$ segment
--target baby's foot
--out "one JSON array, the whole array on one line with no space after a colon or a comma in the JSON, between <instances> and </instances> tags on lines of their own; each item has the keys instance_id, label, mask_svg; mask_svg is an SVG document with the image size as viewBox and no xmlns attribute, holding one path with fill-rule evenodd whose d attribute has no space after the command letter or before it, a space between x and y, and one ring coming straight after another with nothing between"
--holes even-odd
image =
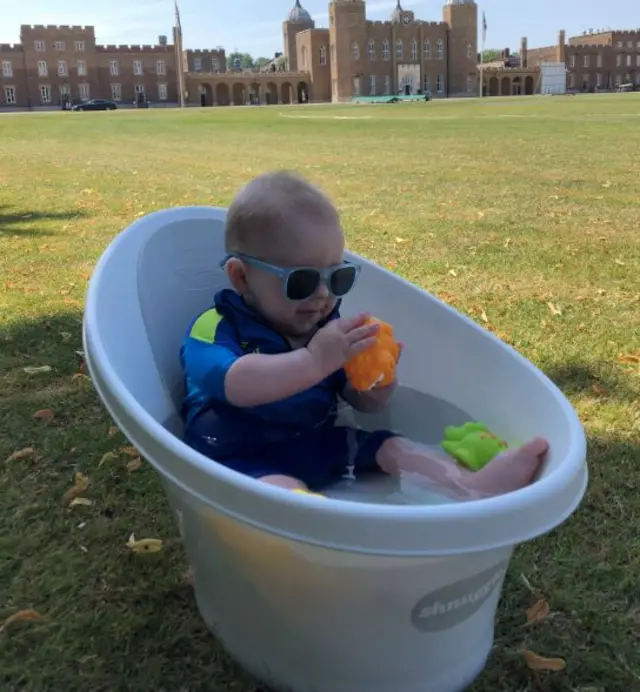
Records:
<instances>
[{"instance_id":1,"label":"baby's foot","mask_svg":"<svg viewBox=\"0 0 640 692\"><path fill-rule=\"evenodd\" d=\"M471 474L466 484L470 491L482 497L499 495L513 491L529 485L533 480L548 449L548 442L542 438L535 438L519 448L508 450L494 459L480 471Z\"/></svg>"}]
</instances>

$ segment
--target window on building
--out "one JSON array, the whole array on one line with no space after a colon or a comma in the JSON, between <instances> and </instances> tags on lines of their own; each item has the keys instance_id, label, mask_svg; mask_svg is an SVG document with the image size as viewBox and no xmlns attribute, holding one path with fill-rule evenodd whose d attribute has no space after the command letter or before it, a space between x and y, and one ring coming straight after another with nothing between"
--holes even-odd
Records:
<instances>
[{"instance_id":1,"label":"window on building","mask_svg":"<svg viewBox=\"0 0 640 692\"><path fill-rule=\"evenodd\" d=\"M444 79L442 74L438 74L437 76L437 80L436 87L437 93L442 93L444 89Z\"/></svg>"},{"instance_id":2,"label":"window on building","mask_svg":"<svg viewBox=\"0 0 640 692\"><path fill-rule=\"evenodd\" d=\"M122 99L122 89L121 84L117 83L111 83L111 96L113 101L120 102Z\"/></svg>"},{"instance_id":3,"label":"window on building","mask_svg":"<svg viewBox=\"0 0 640 692\"><path fill-rule=\"evenodd\" d=\"M640 50L640 41L637 41L636 44L636 49L639 50Z\"/></svg>"},{"instance_id":4,"label":"window on building","mask_svg":"<svg viewBox=\"0 0 640 692\"><path fill-rule=\"evenodd\" d=\"M633 82L632 81L631 74L627 73L624 76L624 82L625 84Z\"/></svg>"},{"instance_id":5,"label":"window on building","mask_svg":"<svg viewBox=\"0 0 640 692\"><path fill-rule=\"evenodd\" d=\"M585 55L583 59L583 66L585 67L589 67L590 65L590 57L589 55Z\"/></svg>"},{"instance_id":6,"label":"window on building","mask_svg":"<svg viewBox=\"0 0 640 692\"><path fill-rule=\"evenodd\" d=\"M376 58L375 47L375 43L374 39L370 39L368 43L368 56L369 60L375 60Z\"/></svg>"},{"instance_id":7,"label":"window on building","mask_svg":"<svg viewBox=\"0 0 640 692\"><path fill-rule=\"evenodd\" d=\"M576 66L576 57L575 55L571 55L570 58L570 67L575 68Z\"/></svg>"},{"instance_id":8,"label":"window on building","mask_svg":"<svg viewBox=\"0 0 640 692\"><path fill-rule=\"evenodd\" d=\"M35 50L38 52L43 52L46 50L45 46L45 42L41 40L35 40L34 43Z\"/></svg>"},{"instance_id":9,"label":"window on building","mask_svg":"<svg viewBox=\"0 0 640 692\"><path fill-rule=\"evenodd\" d=\"M158 84L158 96L159 100L167 100L168 98L168 93L167 84Z\"/></svg>"},{"instance_id":10,"label":"window on building","mask_svg":"<svg viewBox=\"0 0 640 692\"><path fill-rule=\"evenodd\" d=\"M109 67L110 75L113 76L118 76L119 74L119 64L117 60L110 60L109 63Z\"/></svg>"},{"instance_id":11,"label":"window on building","mask_svg":"<svg viewBox=\"0 0 640 692\"><path fill-rule=\"evenodd\" d=\"M417 60L418 55L417 42L418 41L412 40L410 50L410 54L411 60Z\"/></svg>"},{"instance_id":12,"label":"window on building","mask_svg":"<svg viewBox=\"0 0 640 692\"><path fill-rule=\"evenodd\" d=\"M84 52L85 48L85 42L83 41L75 41L74 46L76 52Z\"/></svg>"},{"instance_id":13,"label":"window on building","mask_svg":"<svg viewBox=\"0 0 640 692\"><path fill-rule=\"evenodd\" d=\"M627 47L631 49L632 47L633 49L633 40L632 42L631 40L627 42Z\"/></svg>"},{"instance_id":14,"label":"window on building","mask_svg":"<svg viewBox=\"0 0 640 692\"><path fill-rule=\"evenodd\" d=\"M384 95L390 95L391 91L391 79L389 75L384 76Z\"/></svg>"},{"instance_id":15,"label":"window on building","mask_svg":"<svg viewBox=\"0 0 640 692\"><path fill-rule=\"evenodd\" d=\"M597 56L597 67L602 67L602 56L603 55L599 54Z\"/></svg>"},{"instance_id":16,"label":"window on building","mask_svg":"<svg viewBox=\"0 0 640 692\"><path fill-rule=\"evenodd\" d=\"M584 73L583 76L583 88L588 89L590 85L591 79L591 77L589 73Z\"/></svg>"},{"instance_id":17,"label":"window on building","mask_svg":"<svg viewBox=\"0 0 640 692\"><path fill-rule=\"evenodd\" d=\"M636 85L639 86L640 86L640 72L638 73L636 73Z\"/></svg>"},{"instance_id":18,"label":"window on building","mask_svg":"<svg viewBox=\"0 0 640 692\"><path fill-rule=\"evenodd\" d=\"M396 42L395 54L397 59L402 59L403 57L403 41L399 38Z\"/></svg>"},{"instance_id":19,"label":"window on building","mask_svg":"<svg viewBox=\"0 0 640 692\"><path fill-rule=\"evenodd\" d=\"M327 52L326 45L321 45L319 51L319 61L320 65L326 65L327 63Z\"/></svg>"},{"instance_id":20,"label":"window on building","mask_svg":"<svg viewBox=\"0 0 640 692\"><path fill-rule=\"evenodd\" d=\"M70 93L70 89L68 84L67 83L59 85L60 100L64 102L69 100Z\"/></svg>"},{"instance_id":21,"label":"window on building","mask_svg":"<svg viewBox=\"0 0 640 692\"><path fill-rule=\"evenodd\" d=\"M436 45L437 59L442 60L444 57L444 45L443 41L439 38Z\"/></svg>"},{"instance_id":22,"label":"window on building","mask_svg":"<svg viewBox=\"0 0 640 692\"><path fill-rule=\"evenodd\" d=\"M575 88L575 75L574 73L570 73L569 76L569 88Z\"/></svg>"},{"instance_id":23,"label":"window on building","mask_svg":"<svg viewBox=\"0 0 640 692\"><path fill-rule=\"evenodd\" d=\"M46 61L39 61L38 64L38 75L42 77L47 76L48 74L48 67Z\"/></svg>"},{"instance_id":24,"label":"window on building","mask_svg":"<svg viewBox=\"0 0 640 692\"><path fill-rule=\"evenodd\" d=\"M78 86L79 97L83 100L90 100L90 85L87 83L80 83Z\"/></svg>"},{"instance_id":25,"label":"window on building","mask_svg":"<svg viewBox=\"0 0 640 692\"><path fill-rule=\"evenodd\" d=\"M66 45L64 41L58 41L54 42L54 47L55 51L62 52L66 51Z\"/></svg>"},{"instance_id":26,"label":"window on building","mask_svg":"<svg viewBox=\"0 0 640 692\"><path fill-rule=\"evenodd\" d=\"M4 86L4 95L5 103L9 105L15 105L17 100L16 93L16 88L13 86Z\"/></svg>"},{"instance_id":27,"label":"window on building","mask_svg":"<svg viewBox=\"0 0 640 692\"><path fill-rule=\"evenodd\" d=\"M389 60L390 55L389 46L389 42L385 39L382 44L382 59L385 60Z\"/></svg>"},{"instance_id":28,"label":"window on building","mask_svg":"<svg viewBox=\"0 0 640 692\"><path fill-rule=\"evenodd\" d=\"M51 102L51 90L49 85L40 85L39 89L40 93L40 99L42 104L47 104Z\"/></svg>"},{"instance_id":29,"label":"window on building","mask_svg":"<svg viewBox=\"0 0 640 692\"><path fill-rule=\"evenodd\" d=\"M430 91L430 76L426 73L423 78L423 89L425 93L429 93Z\"/></svg>"},{"instance_id":30,"label":"window on building","mask_svg":"<svg viewBox=\"0 0 640 692\"><path fill-rule=\"evenodd\" d=\"M86 63L84 60L80 60L78 61L77 62L77 72L78 76L86 76L87 72L86 69Z\"/></svg>"},{"instance_id":31,"label":"window on building","mask_svg":"<svg viewBox=\"0 0 640 692\"><path fill-rule=\"evenodd\" d=\"M616 64L617 66L621 66L622 64L622 55L618 54L616 57Z\"/></svg>"},{"instance_id":32,"label":"window on building","mask_svg":"<svg viewBox=\"0 0 640 692\"><path fill-rule=\"evenodd\" d=\"M58 63L57 72L58 76L68 76L67 64L66 61L58 61Z\"/></svg>"},{"instance_id":33,"label":"window on building","mask_svg":"<svg viewBox=\"0 0 640 692\"><path fill-rule=\"evenodd\" d=\"M602 85L602 77L601 73L596 73L596 85L599 89Z\"/></svg>"},{"instance_id":34,"label":"window on building","mask_svg":"<svg viewBox=\"0 0 640 692\"><path fill-rule=\"evenodd\" d=\"M425 40L423 46L423 58L428 59L432 58L431 57L431 45L429 40Z\"/></svg>"},{"instance_id":35,"label":"window on building","mask_svg":"<svg viewBox=\"0 0 640 692\"><path fill-rule=\"evenodd\" d=\"M466 49L467 55L467 59L472 59L473 55L473 48L471 43L467 43Z\"/></svg>"},{"instance_id":36,"label":"window on building","mask_svg":"<svg viewBox=\"0 0 640 692\"><path fill-rule=\"evenodd\" d=\"M636 66L639 67L640 67L640 55L637 55L636 58Z\"/></svg>"},{"instance_id":37,"label":"window on building","mask_svg":"<svg viewBox=\"0 0 640 692\"><path fill-rule=\"evenodd\" d=\"M202 71L202 59L200 58L194 58L194 70L198 72Z\"/></svg>"},{"instance_id":38,"label":"window on building","mask_svg":"<svg viewBox=\"0 0 640 692\"><path fill-rule=\"evenodd\" d=\"M353 42L352 45L352 56L354 60L359 60L360 56L359 47L357 42Z\"/></svg>"},{"instance_id":39,"label":"window on building","mask_svg":"<svg viewBox=\"0 0 640 692\"><path fill-rule=\"evenodd\" d=\"M623 42L621 41L617 41L616 46L619 49L623 48Z\"/></svg>"},{"instance_id":40,"label":"window on building","mask_svg":"<svg viewBox=\"0 0 640 692\"><path fill-rule=\"evenodd\" d=\"M8 77L9 78L13 76L12 65L11 61L9 60L3 60L2 65L2 73L4 77Z\"/></svg>"},{"instance_id":41,"label":"window on building","mask_svg":"<svg viewBox=\"0 0 640 692\"><path fill-rule=\"evenodd\" d=\"M142 63L140 60L134 60L133 63L133 74L139 76L143 74Z\"/></svg>"},{"instance_id":42,"label":"window on building","mask_svg":"<svg viewBox=\"0 0 640 692\"><path fill-rule=\"evenodd\" d=\"M218 58L212 58L212 69L214 72L218 72L220 67ZM326 46L325 49L325 62L320 64L326 64Z\"/></svg>"},{"instance_id":43,"label":"window on building","mask_svg":"<svg viewBox=\"0 0 640 692\"><path fill-rule=\"evenodd\" d=\"M626 63L629 68L632 64L632 57L631 55L627 55L626 58Z\"/></svg>"},{"instance_id":44,"label":"window on building","mask_svg":"<svg viewBox=\"0 0 640 692\"><path fill-rule=\"evenodd\" d=\"M145 89L143 84L136 84L134 89L136 94L145 94Z\"/></svg>"},{"instance_id":45,"label":"window on building","mask_svg":"<svg viewBox=\"0 0 640 692\"><path fill-rule=\"evenodd\" d=\"M308 69L308 58L307 47L303 45L301 48L301 57L300 64L301 62L301 67L304 71Z\"/></svg>"},{"instance_id":46,"label":"window on building","mask_svg":"<svg viewBox=\"0 0 640 692\"><path fill-rule=\"evenodd\" d=\"M474 91L473 78L471 75L467 75L466 82L467 92L470 93Z\"/></svg>"},{"instance_id":47,"label":"window on building","mask_svg":"<svg viewBox=\"0 0 640 692\"><path fill-rule=\"evenodd\" d=\"M376 94L376 75L370 75L369 78L369 92L371 96L375 96Z\"/></svg>"},{"instance_id":48,"label":"window on building","mask_svg":"<svg viewBox=\"0 0 640 692\"><path fill-rule=\"evenodd\" d=\"M353 95L355 96L359 96L360 94L360 78L358 77L354 77L353 84Z\"/></svg>"},{"instance_id":49,"label":"window on building","mask_svg":"<svg viewBox=\"0 0 640 692\"><path fill-rule=\"evenodd\" d=\"M164 75L166 74L166 70L165 61L163 60L159 60L158 59L156 67L158 76L159 75Z\"/></svg>"}]
</instances>

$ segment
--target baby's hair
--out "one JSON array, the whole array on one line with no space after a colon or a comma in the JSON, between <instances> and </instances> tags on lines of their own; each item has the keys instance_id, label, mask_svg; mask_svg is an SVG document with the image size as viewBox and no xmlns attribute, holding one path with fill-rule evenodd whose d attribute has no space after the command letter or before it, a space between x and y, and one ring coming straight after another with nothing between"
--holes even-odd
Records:
<instances>
[{"instance_id":1,"label":"baby's hair","mask_svg":"<svg viewBox=\"0 0 640 692\"><path fill-rule=\"evenodd\" d=\"M319 189L297 174L289 171L276 171L258 176L248 183L235 197L228 211L225 229L225 246L227 252L243 252L249 254L259 254L263 251L272 249L282 238L286 238L288 233L296 231L296 226L306 219L318 223L339 223L338 213L329 198Z\"/></svg>"}]
</instances>

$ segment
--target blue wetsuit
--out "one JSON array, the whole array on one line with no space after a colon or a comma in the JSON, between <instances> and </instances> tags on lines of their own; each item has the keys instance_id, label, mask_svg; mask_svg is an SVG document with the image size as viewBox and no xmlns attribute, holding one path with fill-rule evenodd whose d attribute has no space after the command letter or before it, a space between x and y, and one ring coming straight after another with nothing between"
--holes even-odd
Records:
<instances>
[{"instance_id":1,"label":"blue wetsuit","mask_svg":"<svg viewBox=\"0 0 640 692\"><path fill-rule=\"evenodd\" d=\"M218 462L239 472L257 478L269 475L285 475L299 479L311 488L318 489L341 477L351 464L357 472L377 469L375 456L382 443L394 434L387 431L368 432L336 425L338 397L346 386L346 377L342 368L310 389L277 402L248 408L237 407L228 402L225 395L225 377L232 364L239 358L249 353L276 354L291 351L289 343L234 291L226 288L215 296L214 307L198 316L190 325L180 352L186 388L183 410L185 440L189 445ZM338 305L320 326L340 316Z\"/></svg>"}]
</instances>

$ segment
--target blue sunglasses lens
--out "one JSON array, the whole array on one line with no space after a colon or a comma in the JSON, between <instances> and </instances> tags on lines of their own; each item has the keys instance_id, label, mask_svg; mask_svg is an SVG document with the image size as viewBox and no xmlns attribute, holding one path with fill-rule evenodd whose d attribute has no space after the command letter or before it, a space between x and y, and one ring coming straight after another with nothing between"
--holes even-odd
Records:
<instances>
[{"instance_id":1,"label":"blue sunglasses lens","mask_svg":"<svg viewBox=\"0 0 640 692\"><path fill-rule=\"evenodd\" d=\"M289 275L286 288L286 294L289 299L297 301L309 299L317 291L321 278L319 271L312 269L299 269L294 271ZM345 266L335 269L330 275L328 288L333 295L340 298L350 291L355 282L356 276L356 266Z\"/></svg>"}]
</instances>

